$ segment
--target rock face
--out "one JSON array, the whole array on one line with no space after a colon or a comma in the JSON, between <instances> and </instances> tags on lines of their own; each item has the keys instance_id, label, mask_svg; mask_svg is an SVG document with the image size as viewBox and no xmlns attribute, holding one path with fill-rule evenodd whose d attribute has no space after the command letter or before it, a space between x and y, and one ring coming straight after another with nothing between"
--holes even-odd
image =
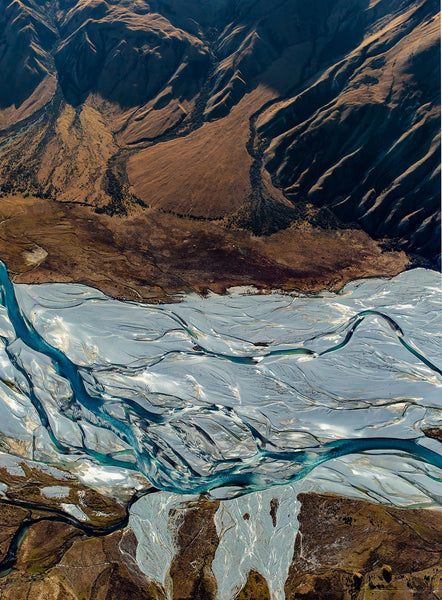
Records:
<instances>
[{"instance_id":1,"label":"rock face","mask_svg":"<svg viewBox=\"0 0 442 600\"><path fill-rule=\"evenodd\" d=\"M161 214L173 213L187 223L189 218L218 221L218 226L247 228L256 235L268 235L302 221L329 228L356 222L375 237L392 239L394 245L435 262L439 247L439 6L435 0L356 0L324 1L284 0L276 5L268 0L234 2L115 0L3 1L0 6L0 189L5 193L35 194L53 201L80 202L108 215L145 214L147 206Z\"/></svg>"}]
</instances>

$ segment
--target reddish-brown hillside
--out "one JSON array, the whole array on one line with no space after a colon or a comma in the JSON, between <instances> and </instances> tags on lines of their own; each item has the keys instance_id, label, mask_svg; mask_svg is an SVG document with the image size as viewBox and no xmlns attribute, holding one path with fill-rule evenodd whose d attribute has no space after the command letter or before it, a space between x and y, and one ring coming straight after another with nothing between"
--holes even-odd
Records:
<instances>
[{"instance_id":1,"label":"reddish-brown hillside","mask_svg":"<svg viewBox=\"0 0 442 600\"><path fill-rule=\"evenodd\" d=\"M360 226L384 247L404 250L429 266L438 263L440 222L439 116L440 112L439 6L435 0L311 0L254 1L146 0L1 0L0 9L0 192L17 198L28 221L29 198L37 197L49 203L75 203L84 214L70 224L76 229L90 218L116 231L124 230L128 219L141 231L150 222L147 243L162 236L152 223L170 223L170 231L178 231L172 219L180 219L182 230L195 229L218 240L260 239L269 250L278 231L295 247L307 226L315 230L316 246L308 249L315 273L323 273L322 284L328 285L330 268L339 279L344 268L363 274L373 269L369 238L355 261L340 266L344 248L336 245L336 255L329 265L323 257L330 252L330 230L337 240L345 228L357 255ZM283 248L264 252L284 256L285 265L300 272L305 265L305 253L294 251L290 258ZM41 277L50 260L61 263L55 235L52 252L32 273ZM49 223L33 212L33 227L37 243ZM386 263L403 268L405 256L386 255ZM207 263L199 284L210 285L214 274ZM146 273L148 269L142 244L133 249ZM112 250L118 257L121 243L115 237ZM77 233L78 241L89 236L88 230ZM66 272L49 269L53 278ZM179 244L180 234L169 242ZM228 268L221 279L229 281Z\"/></svg>"}]
</instances>

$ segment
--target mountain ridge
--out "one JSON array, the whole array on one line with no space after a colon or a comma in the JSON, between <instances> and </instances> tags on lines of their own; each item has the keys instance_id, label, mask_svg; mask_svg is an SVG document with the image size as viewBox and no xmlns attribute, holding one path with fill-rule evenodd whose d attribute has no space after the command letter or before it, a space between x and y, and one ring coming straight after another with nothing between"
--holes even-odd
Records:
<instances>
[{"instance_id":1,"label":"mountain ridge","mask_svg":"<svg viewBox=\"0 0 442 600\"><path fill-rule=\"evenodd\" d=\"M440 9L434 0L363 0L338 2L286 0L270 5L268 1L195 1L93 0L45 2L3 0L0 5L0 193L36 196L56 202L71 202L117 219L138 215L141 224L150 210L183 218L183 228L190 218L217 224L220 235L245 230L256 236L268 236L306 222L325 231L362 228L387 248L406 251L414 262L437 266L440 243L439 90Z\"/></svg>"}]
</instances>

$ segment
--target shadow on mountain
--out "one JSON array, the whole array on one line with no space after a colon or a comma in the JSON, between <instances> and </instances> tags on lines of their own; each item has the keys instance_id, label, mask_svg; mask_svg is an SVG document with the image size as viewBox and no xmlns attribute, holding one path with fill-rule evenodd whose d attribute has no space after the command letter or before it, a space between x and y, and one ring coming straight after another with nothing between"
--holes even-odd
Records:
<instances>
[{"instance_id":1,"label":"shadow on mountain","mask_svg":"<svg viewBox=\"0 0 442 600\"><path fill-rule=\"evenodd\" d=\"M56 1L15 0L2 2L0 9L0 128L4 133L0 146L0 182L2 191L19 190L64 200L78 190L80 200L111 214L125 214L136 196L140 204L194 218L224 218L230 226L248 228L259 235L281 229L304 218L324 227L359 226L378 239L390 238L388 245L437 263L440 246L440 170L439 166L440 62L439 4L434 0L337 0L282 0L276 3L265 0L220 0L210 3L199 0L130 0Z\"/></svg>"}]
</instances>

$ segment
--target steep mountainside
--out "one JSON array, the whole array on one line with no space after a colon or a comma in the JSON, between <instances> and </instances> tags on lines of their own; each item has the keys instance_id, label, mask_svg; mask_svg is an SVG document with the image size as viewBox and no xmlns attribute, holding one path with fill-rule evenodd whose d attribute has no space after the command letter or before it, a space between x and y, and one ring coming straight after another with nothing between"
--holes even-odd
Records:
<instances>
[{"instance_id":1,"label":"steep mountainside","mask_svg":"<svg viewBox=\"0 0 442 600\"><path fill-rule=\"evenodd\" d=\"M362 228L387 247L401 249L436 263L439 251L440 221L439 115L440 111L439 64L439 4L434 0L282 0L275 3L268 0L46 0L0 0L0 192L74 203L113 217L116 229L129 216L141 225L153 215L163 220L172 212L187 227L197 217L201 231L213 226L223 239L239 228L266 237L289 227L295 237L302 223L314 228ZM299 267L301 256L293 255L289 267ZM48 223L35 221L35 233ZM314 260L320 271L322 250Z\"/></svg>"},{"instance_id":2,"label":"steep mountainside","mask_svg":"<svg viewBox=\"0 0 442 600\"><path fill-rule=\"evenodd\" d=\"M314 203L330 205L336 214L345 221L356 219L369 232L380 237L391 235L400 237L405 247L431 257L438 247L440 236L439 214L440 200L440 151L439 128L440 113L439 48L440 25L436 15L436 2L412 3L390 2L378 3L370 10L379 17L369 27L358 46L317 76L295 96L263 113L257 132L267 141L266 166L293 202L305 197ZM387 5L389 11L396 5L397 12L383 15Z\"/></svg>"}]
</instances>

